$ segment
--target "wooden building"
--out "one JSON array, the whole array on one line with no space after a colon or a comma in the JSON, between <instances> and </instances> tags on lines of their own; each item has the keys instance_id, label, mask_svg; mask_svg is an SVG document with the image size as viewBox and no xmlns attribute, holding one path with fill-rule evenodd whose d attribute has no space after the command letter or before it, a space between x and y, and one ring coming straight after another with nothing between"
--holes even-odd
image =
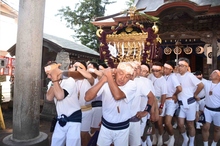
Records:
<instances>
[{"instance_id":1,"label":"wooden building","mask_svg":"<svg viewBox=\"0 0 220 146\"><path fill-rule=\"evenodd\" d=\"M98 60L99 58L99 53L85 46L74 42L66 39L60 38L59 37L47 34L44 34L43 41L43 47L42 45L43 52L42 61L42 65L46 64L48 61L52 60L56 60L57 53L62 51L64 52L68 52L72 64L73 63L76 61L81 61ZM15 49L16 51L16 44L9 48L8 51L11 56L16 56Z\"/></svg>"},{"instance_id":2,"label":"wooden building","mask_svg":"<svg viewBox=\"0 0 220 146\"><path fill-rule=\"evenodd\" d=\"M43 43L42 50L43 48L42 60L42 64L38 64L41 66L42 66L41 78L42 83L42 87L46 87L48 80L46 80L46 74L44 73L43 66L49 61L55 61L58 53L64 51L62 52L66 52L69 54L70 62L71 63L73 63L77 61L85 61L85 62L93 60L93 61L97 61L99 58L99 53L85 46L66 39L60 38L52 35L44 34L43 39ZM11 56L16 56L16 44L9 48L8 51ZM42 91L42 95L44 95L43 92L45 91ZM15 61L16 63L16 58Z\"/></svg>"},{"instance_id":3,"label":"wooden building","mask_svg":"<svg viewBox=\"0 0 220 146\"><path fill-rule=\"evenodd\" d=\"M141 12L148 15L157 17L160 19L156 24L159 28L158 34L162 41L160 44L160 49L162 49L162 57L160 61L163 63L167 60L176 60L180 57L187 57L191 62L190 66L192 71L201 70L207 77L213 69L220 68L220 29L220 0L213 0L209 1L205 0L163 0L165 1L157 0L152 1L150 0L135 0L134 5L137 10L143 9ZM117 26L121 23L125 23L130 22L125 18L131 15L127 13L117 13L109 17L105 17L105 19L98 19L93 22L93 24L106 30L106 31L112 28L110 27ZM146 28L152 27L154 24L147 22L143 20L139 20L139 23L143 23L143 26Z\"/></svg>"},{"instance_id":4,"label":"wooden building","mask_svg":"<svg viewBox=\"0 0 220 146\"><path fill-rule=\"evenodd\" d=\"M162 48L164 49L168 47L172 49L172 53L163 55L163 61L168 60L172 60L181 57L186 57L190 59L191 63L191 71L201 70L207 77L213 69L220 69L220 39L220 0L213 0L209 1L205 0L167 0L161 1L157 0L153 1L136 0L135 4L137 8L142 7L147 7L144 12L147 14L159 17L161 22L162 23L158 24L160 29L159 33L162 40ZM180 47L182 51L177 54L173 52L175 47ZM209 45L213 50L208 50ZM212 52L211 55L206 55L210 52L208 51ZM211 60L212 61L208 64L207 60ZM178 41L179 43L175 43Z\"/></svg>"}]
</instances>

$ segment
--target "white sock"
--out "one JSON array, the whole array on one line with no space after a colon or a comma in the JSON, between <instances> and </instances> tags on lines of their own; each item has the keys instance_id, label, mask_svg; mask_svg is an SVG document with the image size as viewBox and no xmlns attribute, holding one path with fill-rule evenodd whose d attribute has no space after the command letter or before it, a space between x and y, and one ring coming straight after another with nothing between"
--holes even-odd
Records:
<instances>
[{"instance_id":1,"label":"white sock","mask_svg":"<svg viewBox=\"0 0 220 146\"><path fill-rule=\"evenodd\" d=\"M216 146L217 144L218 143L213 141L211 145L212 146Z\"/></svg>"},{"instance_id":2,"label":"white sock","mask_svg":"<svg viewBox=\"0 0 220 146\"><path fill-rule=\"evenodd\" d=\"M186 139L189 137L187 135L185 131L184 133L182 133L183 138Z\"/></svg>"},{"instance_id":3,"label":"white sock","mask_svg":"<svg viewBox=\"0 0 220 146\"><path fill-rule=\"evenodd\" d=\"M204 146L208 146L208 141L204 141L203 144L204 142Z\"/></svg>"},{"instance_id":4,"label":"white sock","mask_svg":"<svg viewBox=\"0 0 220 146\"><path fill-rule=\"evenodd\" d=\"M152 144L157 144L157 139L156 134L154 134L152 135L153 141L152 139Z\"/></svg>"},{"instance_id":5,"label":"white sock","mask_svg":"<svg viewBox=\"0 0 220 146\"><path fill-rule=\"evenodd\" d=\"M184 140L182 146L187 146L188 144L188 139L189 139L185 131L184 133L182 133L183 138Z\"/></svg>"},{"instance_id":6,"label":"white sock","mask_svg":"<svg viewBox=\"0 0 220 146\"><path fill-rule=\"evenodd\" d=\"M165 143L164 141L164 144L168 144L170 140L170 139L174 138L174 135L169 135L168 134L169 138Z\"/></svg>"},{"instance_id":7,"label":"white sock","mask_svg":"<svg viewBox=\"0 0 220 146\"><path fill-rule=\"evenodd\" d=\"M161 138L162 136L163 135L158 135L158 138Z\"/></svg>"},{"instance_id":8,"label":"white sock","mask_svg":"<svg viewBox=\"0 0 220 146\"><path fill-rule=\"evenodd\" d=\"M191 137L190 135L189 139L190 137L190 141L189 146L194 146L194 142L195 136Z\"/></svg>"},{"instance_id":9,"label":"white sock","mask_svg":"<svg viewBox=\"0 0 220 146\"><path fill-rule=\"evenodd\" d=\"M153 140L157 140L156 134L153 134L152 136Z\"/></svg>"},{"instance_id":10,"label":"white sock","mask_svg":"<svg viewBox=\"0 0 220 146\"><path fill-rule=\"evenodd\" d=\"M152 146L152 142L150 136L147 136L147 141L146 139L147 143L147 146Z\"/></svg>"},{"instance_id":11,"label":"white sock","mask_svg":"<svg viewBox=\"0 0 220 146\"><path fill-rule=\"evenodd\" d=\"M143 142L141 139L141 146L147 146L146 143L147 140Z\"/></svg>"},{"instance_id":12,"label":"white sock","mask_svg":"<svg viewBox=\"0 0 220 146\"><path fill-rule=\"evenodd\" d=\"M158 141L157 145L163 145L163 135L158 135Z\"/></svg>"}]
</instances>

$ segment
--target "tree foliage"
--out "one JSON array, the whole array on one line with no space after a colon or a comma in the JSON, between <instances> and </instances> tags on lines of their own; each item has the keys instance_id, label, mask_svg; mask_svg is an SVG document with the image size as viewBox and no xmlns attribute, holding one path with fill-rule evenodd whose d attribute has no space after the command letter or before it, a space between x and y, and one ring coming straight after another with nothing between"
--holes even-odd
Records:
<instances>
[{"instance_id":1,"label":"tree foliage","mask_svg":"<svg viewBox=\"0 0 220 146\"><path fill-rule=\"evenodd\" d=\"M127 2L126 0L126 4L129 8L130 7L134 4L134 0L128 0Z\"/></svg>"},{"instance_id":2,"label":"tree foliage","mask_svg":"<svg viewBox=\"0 0 220 146\"><path fill-rule=\"evenodd\" d=\"M75 38L75 37L79 39L81 43L92 49L97 50L98 50L99 46L98 41L96 34L96 33L97 28L90 22L96 17L104 16L105 10L105 6L108 4L114 3L114 1L106 0L82 0L81 2L76 4L75 9L76 10L70 10L72 9L68 6L64 8L60 9L57 15L60 16L61 20L65 20L66 22L67 27L71 28L71 29L75 30L76 34L72 36Z\"/></svg>"}]
</instances>

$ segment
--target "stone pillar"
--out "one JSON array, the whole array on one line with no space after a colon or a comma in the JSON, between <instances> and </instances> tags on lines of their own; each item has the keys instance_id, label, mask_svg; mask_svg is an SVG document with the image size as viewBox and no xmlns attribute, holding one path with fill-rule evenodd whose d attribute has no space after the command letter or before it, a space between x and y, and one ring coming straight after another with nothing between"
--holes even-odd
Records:
<instances>
[{"instance_id":1,"label":"stone pillar","mask_svg":"<svg viewBox=\"0 0 220 146\"><path fill-rule=\"evenodd\" d=\"M20 0L19 5L18 30L17 36L16 53L15 76L14 90L13 109L13 133L3 139L3 143L7 145L49 145L47 133L39 132L40 110L41 81L41 73L42 65L41 67L42 55L43 33L43 28L45 5L45 0Z\"/></svg>"}]
</instances>

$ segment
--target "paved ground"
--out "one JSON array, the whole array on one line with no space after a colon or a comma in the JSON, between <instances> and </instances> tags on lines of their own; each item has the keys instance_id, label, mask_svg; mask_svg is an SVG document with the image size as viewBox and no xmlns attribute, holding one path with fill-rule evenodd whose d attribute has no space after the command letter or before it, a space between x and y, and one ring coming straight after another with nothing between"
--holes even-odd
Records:
<instances>
[{"instance_id":1,"label":"paved ground","mask_svg":"<svg viewBox=\"0 0 220 146\"><path fill-rule=\"evenodd\" d=\"M6 127L6 129L4 130L0 129L0 146L2 146L2 139L8 135L12 133L12 116L13 112L12 109L3 109L3 114ZM48 134L49 142L51 139L51 135L52 135L49 131L50 125L50 121L45 119L41 119L40 122L40 131ZM201 131L196 130L198 131L197 132L195 140L195 146L203 146ZM179 133L178 130L175 130L175 146L181 146L182 142L182 137ZM164 140L165 142L168 138L168 136L166 132L164 136ZM209 144L210 143L211 143L213 134L210 134ZM218 146L220 146L220 142L218 142ZM213 131L213 128L210 130Z\"/></svg>"}]
</instances>

